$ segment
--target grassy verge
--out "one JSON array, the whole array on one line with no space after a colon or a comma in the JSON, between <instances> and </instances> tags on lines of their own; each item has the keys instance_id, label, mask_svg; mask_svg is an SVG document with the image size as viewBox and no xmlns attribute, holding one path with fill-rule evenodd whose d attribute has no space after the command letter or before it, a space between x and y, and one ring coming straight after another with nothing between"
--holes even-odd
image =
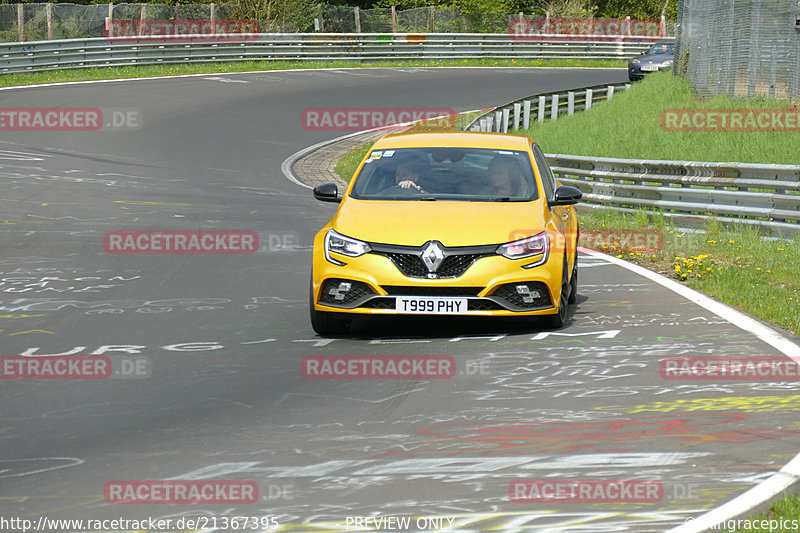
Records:
<instances>
[{"instance_id":1,"label":"grassy verge","mask_svg":"<svg viewBox=\"0 0 800 533\"><path fill-rule=\"evenodd\" d=\"M546 152L567 154L630 158L707 161L730 161L759 163L800 164L800 132L672 132L662 130L660 120L662 110L672 108L796 108L800 102L768 100L762 98L746 99L721 96L706 100L699 100L693 97L690 83L667 72L649 74L645 79L588 111L560 117L554 122L534 123L530 129L518 133L526 133L538 141Z\"/></svg>"},{"instance_id":2,"label":"grassy verge","mask_svg":"<svg viewBox=\"0 0 800 533\"><path fill-rule=\"evenodd\" d=\"M796 533L800 528L800 496L793 494L785 494L772 503L767 513L760 513L738 520L738 524L734 525L735 520L730 520L725 529L718 530L720 531L743 533ZM732 527L727 528L728 524Z\"/></svg>"},{"instance_id":3,"label":"grassy verge","mask_svg":"<svg viewBox=\"0 0 800 533\"><path fill-rule=\"evenodd\" d=\"M192 74L212 74L272 70L330 68L425 67L571 67L602 68L624 68L627 62L619 60L515 60L409 60L364 62L356 61L330 61L326 62L314 61L248 61L227 63L152 65L59 70L18 74L5 74L0 77L0 87L19 86L48 83L94 80L168 76Z\"/></svg>"},{"instance_id":4,"label":"grassy verge","mask_svg":"<svg viewBox=\"0 0 800 533\"><path fill-rule=\"evenodd\" d=\"M579 218L581 230L640 230L644 228L656 228L663 237L663 248L652 252L644 252L626 248L618 243L610 242L599 250L630 261L680 281L738 309L800 335L800 234L792 240L763 240L754 229L742 225L726 229L713 221L707 224L704 232L694 233L683 232L669 225L663 216L650 216L643 211L632 215L609 210L581 209Z\"/></svg>"}]
</instances>

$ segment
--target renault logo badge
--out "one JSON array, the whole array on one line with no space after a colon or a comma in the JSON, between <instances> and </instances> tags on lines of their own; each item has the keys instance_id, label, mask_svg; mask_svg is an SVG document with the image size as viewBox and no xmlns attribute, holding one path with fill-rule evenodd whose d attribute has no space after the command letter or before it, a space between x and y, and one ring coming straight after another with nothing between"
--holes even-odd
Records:
<instances>
[{"instance_id":1,"label":"renault logo badge","mask_svg":"<svg viewBox=\"0 0 800 533\"><path fill-rule=\"evenodd\" d=\"M421 258L430 273L436 272L443 261L444 255L441 245L436 241L431 241L422 249Z\"/></svg>"}]
</instances>

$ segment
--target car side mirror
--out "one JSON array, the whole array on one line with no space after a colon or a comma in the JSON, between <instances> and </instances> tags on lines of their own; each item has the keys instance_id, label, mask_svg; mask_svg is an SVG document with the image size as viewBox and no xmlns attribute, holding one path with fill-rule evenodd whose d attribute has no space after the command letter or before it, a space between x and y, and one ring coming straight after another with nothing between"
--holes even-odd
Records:
<instances>
[{"instance_id":1,"label":"car side mirror","mask_svg":"<svg viewBox=\"0 0 800 533\"><path fill-rule=\"evenodd\" d=\"M550 203L551 206L563 206L576 204L582 198L582 192L577 188L570 186L563 185L558 187L555 191L553 199Z\"/></svg>"},{"instance_id":2,"label":"car side mirror","mask_svg":"<svg viewBox=\"0 0 800 533\"><path fill-rule=\"evenodd\" d=\"M337 184L331 182L326 183L314 187L313 192L314 198L321 201L327 202L340 203L341 199L338 195L338 188Z\"/></svg>"}]
</instances>

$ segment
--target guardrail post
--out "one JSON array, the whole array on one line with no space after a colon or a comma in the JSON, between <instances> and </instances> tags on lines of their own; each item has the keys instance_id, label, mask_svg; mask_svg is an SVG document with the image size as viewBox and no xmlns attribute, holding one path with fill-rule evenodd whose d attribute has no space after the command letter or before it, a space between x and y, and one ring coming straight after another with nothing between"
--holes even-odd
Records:
<instances>
[{"instance_id":1,"label":"guardrail post","mask_svg":"<svg viewBox=\"0 0 800 533\"><path fill-rule=\"evenodd\" d=\"M398 33L398 23L396 9L394 5L392 5L391 8L391 17L392 29L392 33Z\"/></svg>"},{"instance_id":2,"label":"guardrail post","mask_svg":"<svg viewBox=\"0 0 800 533\"><path fill-rule=\"evenodd\" d=\"M553 94L551 101L551 120L557 120L559 103L559 94Z\"/></svg>"},{"instance_id":3,"label":"guardrail post","mask_svg":"<svg viewBox=\"0 0 800 533\"><path fill-rule=\"evenodd\" d=\"M47 40L52 40L52 3L47 2L46 7L46 14L47 36Z\"/></svg>"},{"instance_id":4,"label":"guardrail post","mask_svg":"<svg viewBox=\"0 0 800 533\"><path fill-rule=\"evenodd\" d=\"M518 102L514 104L514 115L513 126L514 130L518 130L519 129L522 104Z\"/></svg>"},{"instance_id":5,"label":"guardrail post","mask_svg":"<svg viewBox=\"0 0 800 533\"><path fill-rule=\"evenodd\" d=\"M435 7L430 5L429 10L429 17L428 26L429 32L433 33L435 30Z\"/></svg>"},{"instance_id":6,"label":"guardrail post","mask_svg":"<svg viewBox=\"0 0 800 533\"><path fill-rule=\"evenodd\" d=\"M489 114L486 118L486 130L483 130L487 132L493 131L493 117Z\"/></svg>"},{"instance_id":7,"label":"guardrail post","mask_svg":"<svg viewBox=\"0 0 800 533\"><path fill-rule=\"evenodd\" d=\"M612 98L614 94L614 87L613 85L609 85L607 91L607 100L613 99Z\"/></svg>"},{"instance_id":8,"label":"guardrail post","mask_svg":"<svg viewBox=\"0 0 800 533\"><path fill-rule=\"evenodd\" d=\"M502 111L495 111L495 121L494 119L495 125L495 130L493 131L500 132L501 132L502 124L502 115L503 115Z\"/></svg>"},{"instance_id":9,"label":"guardrail post","mask_svg":"<svg viewBox=\"0 0 800 533\"><path fill-rule=\"evenodd\" d=\"M527 130L530 126L530 120L531 100L525 100L523 104L523 129Z\"/></svg>"},{"instance_id":10,"label":"guardrail post","mask_svg":"<svg viewBox=\"0 0 800 533\"><path fill-rule=\"evenodd\" d=\"M216 4L212 2L210 5L210 21L214 30L214 34L216 34L216 27L215 23L216 17ZM144 15L146 4L142 4L142 14ZM144 18L144 16L141 17Z\"/></svg>"},{"instance_id":11,"label":"guardrail post","mask_svg":"<svg viewBox=\"0 0 800 533\"><path fill-rule=\"evenodd\" d=\"M324 28L323 13L322 5L321 3L317 5L317 11L319 23L319 30L320 32L324 32Z\"/></svg>"},{"instance_id":12,"label":"guardrail post","mask_svg":"<svg viewBox=\"0 0 800 533\"><path fill-rule=\"evenodd\" d=\"M18 33L18 41L23 43L24 39L24 16L23 12L24 8L22 3L17 3L17 11Z\"/></svg>"},{"instance_id":13,"label":"guardrail post","mask_svg":"<svg viewBox=\"0 0 800 533\"><path fill-rule=\"evenodd\" d=\"M574 114L574 107L575 93L572 91L568 91L567 95L568 99L568 115L570 115Z\"/></svg>"},{"instance_id":14,"label":"guardrail post","mask_svg":"<svg viewBox=\"0 0 800 533\"><path fill-rule=\"evenodd\" d=\"M108 27L108 31L111 31L111 25L113 21L113 3L109 3L108 6L108 15L107 19Z\"/></svg>"},{"instance_id":15,"label":"guardrail post","mask_svg":"<svg viewBox=\"0 0 800 533\"><path fill-rule=\"evenodd\" d=\"M140 19L140 23L138 31L138 35L143 35L145 30L144 23L146 19L146 12L147 4L141 4ZM212 6L211 10L212 18L212 25L213 27L214 15L214 5L212 2L211 6ZM216 34L216 29L215 32Z\"/></svg>"},{"instance_id":16,"label":"guardrail post","mask_svg":"<svg viewBox=\"0 0 800 533\"><path fill-rule=\"evenodd\" d=\"M537 112L538 110L538 122L542 122L544 121L546 102L546 97L544 96L539 96L538 107Z\"/></svg>"},{"instance_id":17,"label":"guardrail post","mask_svg":"<svg viewBox=\"0 0 800 533\"><path fill-rule=\"evenodd\" d=\"M502 112L502 117L503 121L502 126L502 132L504 133L508 133L509 120L510 110L509 108L504 108Z\"/></svg>"},{"instance_id":18,"label":"guardrail post","mask_svg":"<svg viewBox=\"0 0 800 533\"><path fill-rule=\"evenodd\" d=\"M354 17L355 23L356 33L361 33L360 12L359 6L355 6L354 9Z\"/></svg>"},{"instance_id":19,"label":"guardrail post","mask_svg":"<svg viewBox=\"0 0 800 533\"><path fill-rule=\"evenodd\" d=\"M587 110L591 108L593 103L592 98L593 100L593 90L587 87L586 92L585 109Z\"/></svg>"}]
</instances>

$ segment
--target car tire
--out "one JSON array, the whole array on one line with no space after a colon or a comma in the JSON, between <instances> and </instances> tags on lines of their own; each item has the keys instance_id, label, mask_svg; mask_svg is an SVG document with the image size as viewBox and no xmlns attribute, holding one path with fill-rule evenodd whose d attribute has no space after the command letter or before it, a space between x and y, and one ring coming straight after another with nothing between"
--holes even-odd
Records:
<instances>
[{"instance_id":1,"label":"car tire","mask_svg":"<svg viewBox=\"0 0 800 533\"><path fill-rule=\"evenodd\" d=\"M576 256L570 283L571 288L568 300L567 300L569 304L574 304L577 302L578 282L578 260Z\"/></svg>"},{"instance_id":2,"label":"car tire","mask_svg":"<svg viewBox=\"0 0 800 533\"><path fill-rule=\"evenodd\" d=\"M564 326L567 320L568 313L569 299L568 292L570 284L566 277L567 266L566 260L562 268L562 281L558 311L556 314L542 316L544 325L549 329L559 329Z\"/></svg>"},{"instance_id":3,"label":"car tire","mask_svg":"<svg viewBox=\"0 0 800 533\"><path fill-rule=\"evenodd\" d=\"M336 313L321 311L316 310L314 306L313 289L313 284L311 282L309 292L310 319L313 330L319 335L324 336L341 335L349 332L352 324L352 318L342 318Z\"/></svg>"}]
</instances>

